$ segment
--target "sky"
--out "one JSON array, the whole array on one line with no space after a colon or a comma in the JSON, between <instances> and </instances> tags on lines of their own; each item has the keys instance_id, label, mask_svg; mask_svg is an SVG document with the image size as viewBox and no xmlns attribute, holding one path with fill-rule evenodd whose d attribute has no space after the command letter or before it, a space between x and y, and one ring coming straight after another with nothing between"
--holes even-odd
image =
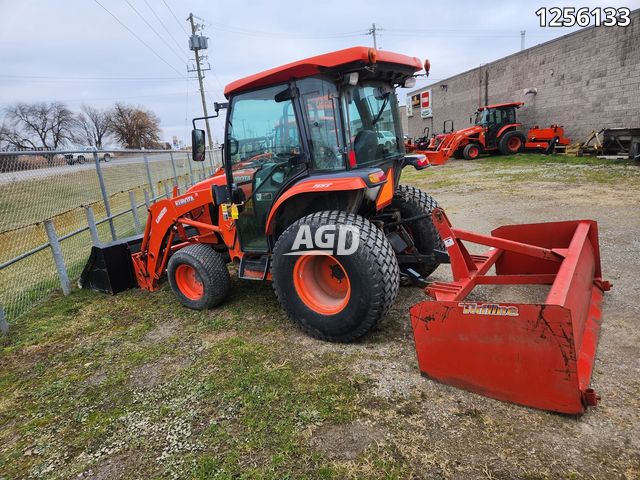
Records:
<instances>
[{"instance_id":1,"label":"sky","mask_svg":"<svg viewBox=\"0 0 640 480\"><path fill-rule=\"evenodd\" d=\"M223 86L236 79L286 63L311 56L357 45L373 46L373 38L367 33L374 21L378 29L377 47L430 60L432 66L430 78L418 78L418 88L519 51L521 30L526 30L525 46L530 47L569 33L577 28L541 28L535 12L540 8L558 5L539 1L494 1L460 0L453 2L360 0L298 1L123 0L0 0L0 108L15 102L62 101L75 110L84 104L106 109L117 101L146 107L160 116L163 140L189 139L192 117L203 115L196 76L187 72L187 66L193 64L193 56L188 47L189 24L186 20L190 12L199 17L209 41L205 87L208 102L223 101ZM610 0L606 6L640 8L640 0ZM600 2L564 0L561 6L594 7ZM221 118L212 121L213 137L222 140L223 122ZM399 99L404 104L405 92L400 92Z\"/></svg>"}]
</instances>

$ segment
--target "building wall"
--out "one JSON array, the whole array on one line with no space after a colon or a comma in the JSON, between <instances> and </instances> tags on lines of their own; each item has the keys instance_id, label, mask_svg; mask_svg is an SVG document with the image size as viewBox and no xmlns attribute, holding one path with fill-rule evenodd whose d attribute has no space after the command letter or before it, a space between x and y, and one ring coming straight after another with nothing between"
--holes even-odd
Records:
<instances>
[{"instance_id":1,"label":"building wall","mask_svg":"<svg viewBox=\"0 0 640 480\"><path fill-rule=\"evenodd\" d=\"M431 88L432 96L433 118L421 119L419 108L413 110L413 116L408 118L408 132L411 137L421 136L424 128L429 126L431 133L441 133L444 120L454 119L454 128L459 129L469 125L469 117L479 105L518 101L526 102L517 112L525 130L535 125L545 126L556 124L564 126L566 134L573 140L580 141L592 131L607 127L640 127L640 9L631 13L631 24L626 27L590 27L525 50L415 91L412 94ZM537 94L525 93L528 89L537 89Z\"/></svg>"},{"instance_id":2,"label":"building wall","mask_svg":"<svg viewBox=\"0 0 640 480\"><path fill-rule=\"evenodd\" d=\"M401 121L401 123L402 131L406 133L408 131L409 125L408 118L406 114L406 106L400 106L399 109L399 114Z\"/></svg>"}]
</instances>

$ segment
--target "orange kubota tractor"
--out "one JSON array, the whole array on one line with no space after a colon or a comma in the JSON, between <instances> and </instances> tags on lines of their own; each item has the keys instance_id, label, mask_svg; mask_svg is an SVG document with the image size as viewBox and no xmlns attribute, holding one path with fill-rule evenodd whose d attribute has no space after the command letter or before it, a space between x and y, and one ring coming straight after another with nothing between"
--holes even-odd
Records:
<instances>
[{"instance_id":1,"label":"orange kubota tractor","mask_svg":"<svg viewBox=\"0 0 640 480\"><path fill-rule=\"evenodd\" d=\"M227 109L223 165L212 177L151 206L143 236L94 247L81 278L81 286L113 293L135 286L155 292L165 276L179 301L189 308L204 309L223 303L231 288L227 262L237 262L239 278L273 282L276 296L289 317L308 334L327 341L351 342L365 335L379 324L397 296L401 281L422 286L436 299L411 308L420 368L426 375L495 397L559 411L579 412L596 397L588 388L599 319L597 312L601 288L596 228L594 222L562 222L548 226L511 226L489 237L453 229L433 198L419 189L399 183L403 167L421 169L428 166L424 156L404 154L395 87L406 85L421 68L418 58L361 47L355 47L284 65L231 83L224 90L229 103L217 104L215 110ZM462 302L475 284L493 282L485 273L495 264L498 274L496 283L549 283L556 294L548 300L554 306L493 305L489 307ZM548 392L544 403L514 392L506 380L516 378L517 389L523 381L519 372L528 372L521 363L535 361L536 351L550 358L536 362L534 385ZM441 264L452 262L454 282L431 284L426 279ZM204 161L205 133L194 127L192 138L193 160ZM464 239L495 247L487 256L469 255L461 243ZM380 142L379 132L394 132L396 143ZM494 369L494 381L476 373L484 367Z\"/></svg>"},{"instance_id":2,"label":"orange kubota tractor","mask_svg":"<svg viewBox=\"0 0 640 480\"><path fill-rule=\"evenodd\" d=\"M480 154L498 152L504 155L514 154L524 149L531 149L548 151L557 145L567 145L571 142L564 136L564 131L561 127L554 125L547 129L533 128L526 135L517 129L522 126L516 120L516 111L524 102L511 102L509 103L482 106L477 109L473 125L467 128L437 135L432 138L426 149L416 148L416 153L425 154L431 164L440 165L445 163L452 156L469 160L477 159ZM445 133L447 123L445 121Z\"/></svg>"}]
</instances>

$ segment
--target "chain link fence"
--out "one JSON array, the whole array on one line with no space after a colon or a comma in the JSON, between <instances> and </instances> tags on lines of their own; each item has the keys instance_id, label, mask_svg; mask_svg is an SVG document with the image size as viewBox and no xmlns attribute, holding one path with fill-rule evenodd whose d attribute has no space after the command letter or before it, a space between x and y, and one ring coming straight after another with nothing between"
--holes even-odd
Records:
<instances>
[{"instance_id":1,"label":"chain link fence","mask_svg":"<svg viewBox=\"0 0 640 480\"><path fill-rule=\"evenodd\" d=\"M189 151L154 150L68 150L64 151L0 151L0 330L6 330L8 324L60 287L66 294L70 283L79 277L93 243L106 242L140 233L144 230L148 205L160 198L171 196L175 186L182 193L193 184L210 176L221 163L219 151L208 151L205 162L191 162Z\"/></svg>"}]
</instances>

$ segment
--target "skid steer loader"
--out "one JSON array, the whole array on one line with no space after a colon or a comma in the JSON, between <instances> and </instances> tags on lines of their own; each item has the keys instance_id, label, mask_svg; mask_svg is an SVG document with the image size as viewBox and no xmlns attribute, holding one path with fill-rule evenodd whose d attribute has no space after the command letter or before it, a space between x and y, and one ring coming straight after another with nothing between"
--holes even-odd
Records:
<instances>
[{"instance_id":1,"label":"skid steer loader","mask_svg":"<svg viewBox=\"0 0 640 480\"><path fill-rule=\"evenodd\" d=\"M399 184L402 171L407 165L419 170L429 166L424 155L405 155L395 87L409 85L422 66L418 58L362 47L354 47L284 65L231 83L224 89L228 102L215 105L215 117L223 108L227 110L222 167L211 177L172 198L158 201L150 207L143 236L94 247L81 279L82 286L112 293L135 286L154 292L165 275L178 300L190 309L212 308L224 301L231 287L227 262L237 262L239 278L259 281L272 280L277 298L289 317L307 333L319 339L338 342L356 341L378 325L396 298L401 282L423 286L437 301L418 305L412 309L420 367L424 373L447 383L450 377L432 373L432 358L424 358L421 345L431 337L432 324L449 322L434 310L442 303L426 279L443 263L458 265L459 240L441 226L443 215L434 199L418 188ZM530 247L550 255L536 281L550 282L574 252L573 244L550 245L555 237L551 232L540 247ZM590 258L576 260L585 269L581 288L600 278L594 225L589 237ZM192 138L193 161L204 161L205 136L195 123ZM535 406L536 402L497 393L487 387L483 393ZM499 277L502 283L525 281L526 267L523 272ZM488 315L481 309L468 315L477 329ZM466 265L476 284L486 271L478 272L478 263ZM480 392L470 377L450 382ZM529 311L522 308L522 315L505 317L503 321L529 321ZM379 142L380 131L395 133L395 142ZM466 344L449 340L464 358ZM582 296L575 305L577 317L583 314ZM467 307L453 305L445 307L460 311ZM504 369L519 369L518 361ZM457 283L440 288L457 290ZM461 288L459 301L470 289ZM501 258L508 265L510 252ZM551 409L562 411L562 406L550 405ZM497 341L493 348L503 348Z\"/></svg>"}]
</instances>

